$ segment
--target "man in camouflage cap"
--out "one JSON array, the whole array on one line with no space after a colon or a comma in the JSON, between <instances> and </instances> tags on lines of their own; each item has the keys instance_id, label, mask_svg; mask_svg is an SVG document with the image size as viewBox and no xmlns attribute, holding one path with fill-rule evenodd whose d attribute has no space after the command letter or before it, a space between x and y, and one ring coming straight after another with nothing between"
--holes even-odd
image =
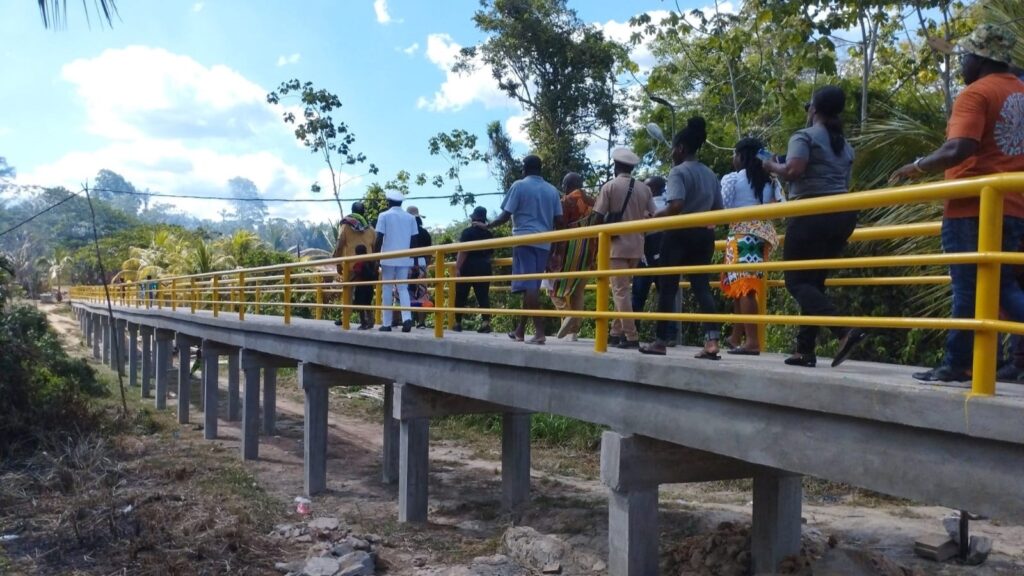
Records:
<instances>
[{"instance_id":1,"label":"man in camouflage cap","mask_svg":"<svg viewBox=\"0 0 1024 576\"><path fill-rule=\"evenodd\" d=\"M1011 172L1024 172L1024 84L1010 72L1011 55L1017 40L1004 26L984 23L959 44L961 71L967 86L957 98L947 125L946 141L939 149L904 166L893 174L891 181L916 178L930 172L945 170L945 179L956 179ZM944 252L976 252L978 245L979 217L979 199L975 197L945 201L941 237ZM925 382L969 381L973 364L990 360L972 358L973 332L955 330L948 333L944 361L940 367L912 375L917 380ZM975 312L976 286L976 266L972 264L950 265L952 292L952 317L973 319ZM1002 252L1017 252L1024 237L1024 193L1004 194ZM1001 270L1000 287L1000 306L1009 319L1016 322L1024 321L1024 292L1018 284L1013 269L1004 265ZM1018 380L1024 367L1011 367L999 373L999 379Z\"/></svg>"}]
</instances>

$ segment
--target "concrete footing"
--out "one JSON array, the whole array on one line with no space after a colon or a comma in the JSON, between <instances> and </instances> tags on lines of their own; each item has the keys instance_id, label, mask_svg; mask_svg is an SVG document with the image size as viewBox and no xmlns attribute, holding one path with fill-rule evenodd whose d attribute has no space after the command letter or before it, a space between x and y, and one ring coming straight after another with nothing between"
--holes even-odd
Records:
<instances>
[{"instance_id":1,"label":"concrete footing","mask_svg":"<svg viewBox=\"0 0 1024 576\"><path fill-rule=\"evenodd\" d=\"M393 416L399 423L399 522L426 522L428 506L429 418L456 414L503 413L502 467L503 491L503 503L508 507L514 508L528 499L529 487L530 444L529 440L530 414L504 406L400 383L395 385L392 397Z\"/></svg>"},{"instance_id":2,"label":"concrete footing","mask_svg":"<svg viewBox=\"0 0 1024 576\"><path fill-rule=\"evenodd\" d=\"M601 480L609 489L609 575L614 576L650 576L658 573L658 488L660 484L711 481L754 477L754 506L752 536L752 555L753 573L774 573L779 562L785 557L799 553L801 529L801 477L714 454L644 437L608 431L602 435Z\"/></svg>"}]
</instances>

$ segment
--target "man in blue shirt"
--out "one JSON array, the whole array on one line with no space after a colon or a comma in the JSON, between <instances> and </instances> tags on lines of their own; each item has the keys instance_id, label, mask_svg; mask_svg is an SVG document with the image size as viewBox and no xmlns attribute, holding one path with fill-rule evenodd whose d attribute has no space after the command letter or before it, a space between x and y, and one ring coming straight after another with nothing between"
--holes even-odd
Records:
<instances>
[{"instance_id":1,"label":"man in blue shirt","mask_svg":"<svg viewBox=\"0 0 1024 576\"><path fill-rule=\"evenodd\" d=\"M477 224L490 229L512 220L514 236L552 231L562 220L562 207L558 190L541 176L542 164L539 156L529 155L523 159L523 178L513 183L503 201L500 216L488 224ZM550 249L550 243L531 244L513 247L513 274L538 274L546 271ZM512 280L511 289L513 293L523 293L523 310L536 310L540 308L539 296L541 280L536 279ZM535 336L526 342L532 344L545 344L544 317L532 317ZM520 317L516 329L508 334L511 339L525 341L526 317Z\"/></svg>"}]
</instances>

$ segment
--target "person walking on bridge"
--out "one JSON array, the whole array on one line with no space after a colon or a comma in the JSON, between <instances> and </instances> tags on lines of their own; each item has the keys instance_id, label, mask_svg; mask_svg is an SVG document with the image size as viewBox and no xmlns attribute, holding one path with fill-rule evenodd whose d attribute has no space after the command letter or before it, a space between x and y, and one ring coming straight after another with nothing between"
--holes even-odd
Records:
<instances>
[{"instance_id":1,"label":"person walking on bridge","mask_svg":"<svg viewBox=\"0 0 1024 576\"><path fill-rule=\"evenodd\" d=\"M542 161L537 155L528 155L523 160L523 178L514 182L505 197L501 206L502 213L488 224L474 223L489 230L511 220L513 224L513 236L547 232L563 224L562 207L557 189L541 176ZM538 274L546 272L550 251L550 243L513 246L513 274ZM540 306L540 279L514 279L511 284L512 293L523 293L523 310L537 310ZM529 340L525 339L527 318L521 315L515 329L507 335L514 340L534 344L545 344L544 316L533 316L534 336Z\"/></svg>"},{"instance_id":2,"label":"person walking on bridge","mask_svg":"<svg viewBox=\"0 0 1024 576\"><path fill-rule=\"evenodd\" d=\"M333 258L354 256L358 253L358 247L363 246L366 253L372 252L376 238L374 228L368 222L365 216L365 205L361 202L354 202L351 206L350 213L340 221L335 249L332 255ZM337 272L340 278L344 281L342 264L337 264ZM342 325L342 320L335 320L336 325Z\"/></svg>"},{"instance_id":3,"label":"person walking on bridge","mask_svg":"<svg viewBox=\"0 0 1024 576\"><path fill-rule=\"evenodd\" d=\"M612 153L615 177L602 187L594 208L597 224L635 221L650 218L657 211L651 191L644 182L636 180L632 175L633 169L641 161L633 151L626 148L616 148ZM611 248L611 270L630 270L636 267L644 254L644 233L631 233L612 236ZM609 334L609 345L625 349L639 349L639 336L634 318L628 317L616 317L612 322ZM623 314L633 313L630 275L619 275L609 278L616 312Z\"/></svg>"},{"instance_id":4,"label":"person walking on bridge","mask_svg":"<svg viewBox=\"0 0 1024 576\"><path fill-rule=\"evenodd\" d=\"M811 198L833 197L849 192L854 152L844 135L841 115L846 105L846 94L837 86L825 86L815 91L810 103L806 105L808 127L798 131L790 138L786 157L783 163L772 159L763 161L763 168L789 182L789 200L796 201ZM858 214L855 210L794 217L788 220L783 250L786 261L832 259L840 256L856 226ZM824 291L828 269L786 271L784 275L786 288L799 305L802 316L838 316L840 312ZM788 366L816 367L816 344L819 326L804 325L798 328L795 353L784 361ZM834 368L842 363L866 336L862 329L835 326L830 329L840 340L839 349L831 364Z\"/></svg>"},{"instance_id":5,"label":"person walking on bridge","mask_svg":"<svg viewBox=\"0 0 1024 576\"><path fill-rule=\"evenodd\" d=\"M570 172L563 177L562 188L565 194L561 201L565 228L577 228L587 226L594 222L593 206L595 201L583 188L583 179L578 173ZM578 272L592 269L596 250L596 238L581 237L553 245L548 270L559 272ZM586 278L556 278L549 297L557 310L564 311L580 311L584 309ZM575 342L582 325L582 318L568 316L563 319L557 334L558 338L568 337Z\"/></svg>"},{"instance_id":6,"label":"person walking on bridge","mask_svg":"<svg viewBox=\"0 0 1024 576\"><path fill-rule=\"evenodd\" d=\"M492 275L492 266L493 248L469 251L459 251L456 257L455 275L459 277L484 277ZM478 308L490 309L489 291L490 281L475 281L473 282L457 282L455 288L455 308L465 308L468 301L470 290L474 291ZM478 205L471 214L471 224L461 234L459 243L487 240L493 238L493 234L488 230L472 224L477 223L487 224L487 208ZM480 333L488 333L492 331L490 314L482 314L482 324L476 330ZM463 329L462 322L463 314L456 313L453 330L460 333Z\"/></svg>"},{"instance_id":7,"label":"person walking on bridge","mask_svg":"<svg viewBox=\"0 0 1024 576\"><path fill-rule=\"evenodd\" d=\"M656 213L655 217L663 217L719 210L723 207L719 179L707 166L699 161L698 154L707 137L705 120L701 116L689 119L686 127L673 137L672 158L674 165L667 178L666 207ZM659 260L659 267L697 266L710 264L714 253L715 232L713 226L699 226L690 228L666 230L663 237ZM675 301L679 288L680 274L667 274L658 277L658 313L675 313ZM708 274L687 274L701 313L712 314L718 312L715 299L711 291ZM696 356L700 359L719 360L720 327L716 322L703 323L704 347ZM668 339L672 334L671 321L659 320L656 327L656 340L652 343L639 348L642 354L665 355Z\"/></svg>"},{"instance_id":8,"label":"person walking on bridge","mask_svg":"<svg viewBox=\"0 0 1024 576\"><path fill-rule=\"evenodd\" d=\"M387 191L386 198L389 206L388 210L378 216L374 253L409 250L418 234L418 229L415 217L402 210L401 206L404 198L400 191ZM401 311L403 332L410 332L413 326L412 315L410 309L410 297L407 284L403 283L381 285L385 295L383 301L385 306L393 306L396 291L401 308L406 308ZM413 262L413 258L406 256L381 259L381 277L382 281L395 280L407 281ZM383 313L383 325L378 329L383 332L392 332L393 310L387 309Z\"/></svg>"},{"instance_id":9,"label":"person walking on bridge","mask_svg":"<svg viewBox=\"0 0 1024 576\"><path fill-rule=\"evenodd\" d=\"M1017 40L1009 30L1000 25L982 24L960 43L961 71L967 87L956 99L947 127L946 141L939 149L900 168L891 177L892 182L917 178L943 169L947 180L1010 172L1024 172L1024 84L1010 72L1012 54ZM941 237L944 252L976 252L978 245L979 221L979 198L965 198L945 201ZM924 382L964 382L971 378L973 331L951 330L947 336L943 365L930 370L913 374L914 379ZM957 318L974 318L976 302L976 264L958 264L950 266L952 289L952 317ZM1024 195L1010 190L1003 198L1002 252L1019 252L1024 232ZM1000 306L1012 321L1024 321L1024 292L1017 283L1012 266L1003 264L1000 276Z\"/></svg>"}]
</instances>

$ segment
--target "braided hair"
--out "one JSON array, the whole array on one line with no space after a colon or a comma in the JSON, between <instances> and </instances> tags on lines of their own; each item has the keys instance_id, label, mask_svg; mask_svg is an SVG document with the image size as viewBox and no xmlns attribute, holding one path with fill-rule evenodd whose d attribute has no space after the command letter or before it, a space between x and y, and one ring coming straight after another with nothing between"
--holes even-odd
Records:
<instances>
[{"instance_id":1,"label":"braided hair","mask_svg":"<svg viewBox=\"0 0 1024 576\"><path fill-rule=\"evenodd\" d=\"M740 140L735 147L735 152L739 158L741 167L746 171L746 176L758 203L763 203L763 192L765 187L771 180L770 176L764 168L761 159L757 157L757 152L764 148L763 142L756 137L748 137Z\"/></svg>"}]
</instances>

